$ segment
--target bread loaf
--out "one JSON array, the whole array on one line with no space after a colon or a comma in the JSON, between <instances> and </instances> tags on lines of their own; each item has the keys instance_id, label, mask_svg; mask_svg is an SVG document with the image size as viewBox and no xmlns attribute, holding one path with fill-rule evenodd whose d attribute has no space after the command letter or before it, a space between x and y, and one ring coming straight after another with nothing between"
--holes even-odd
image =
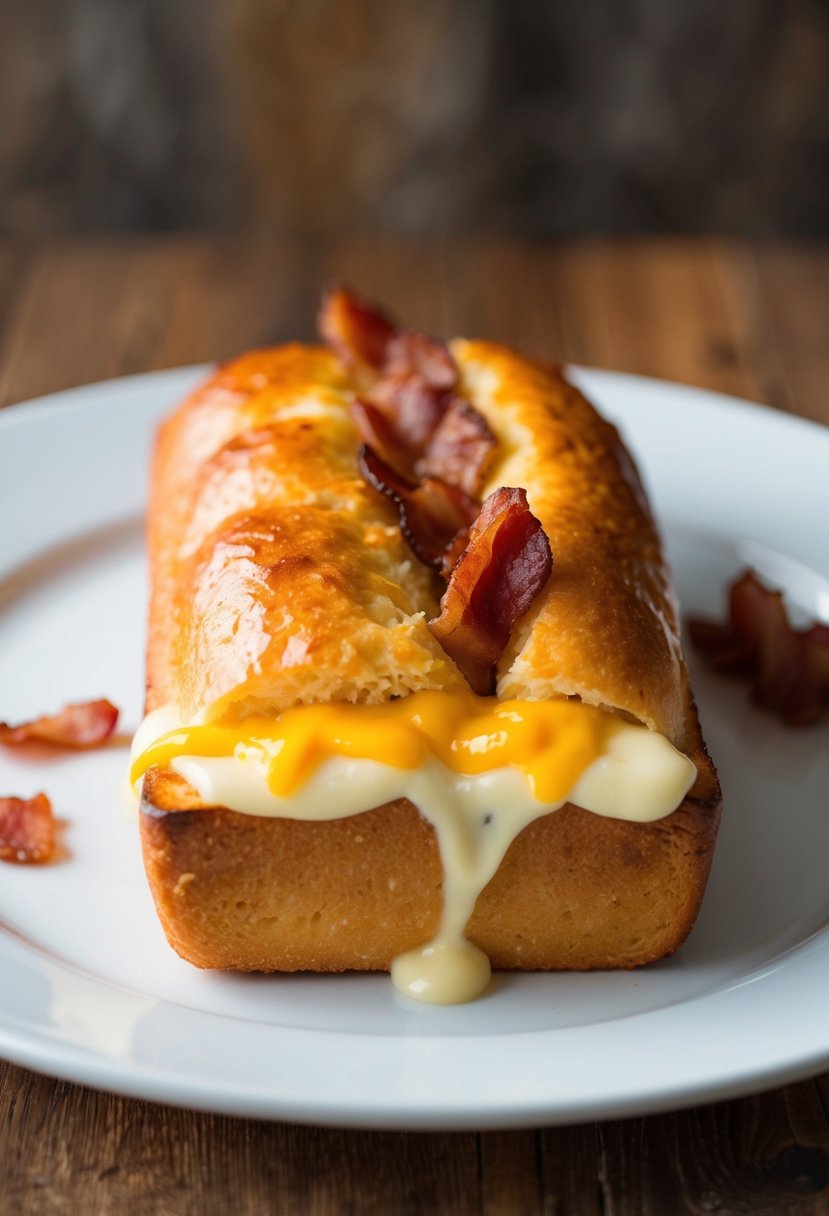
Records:
<instances>
[{"instance_id":1,"label":"bread loaf","mask_svg":"<svg viewBox=\"0 0 829 1216\"><path fill-rule=\"evenodd\" d=\"M408 708L466 707L521 718L526 706L555 706L616 731L633 724L648 744L657 736L691 759L694 769L671 807L638 813L634 790L598 813L556 796L542 815L530 795L543 784L540 767L507 773L511 786L453 773L438 727L423 767L439 802L442 773L456 791L477 781L475 832L457 847L477 849L492 818L503 837L502 859L494 846L475 871L483 889L470 895L465 937L501 969L578 969L637 966L675 951L693 926L706 884L719 820L720 789L700 731L680 644L677 609L658 533L639 476L617 432L560 372L493 343L458 340L449 345L457 377L450 391L483 418L493 439L477 498L484 503L500 486L519 487L548 540L554 569L513 628L493 668L487 697L472 697L460 662L440 642L441 581L412 549L395 500L367 481L354 405L366 392L365 368L322 346L291 345L250 353L223 367L164 423L157 441L149 509L150 599L146 724L135 751L144 754L140 833L146 870L162 924L173 948L197 966L260 971L388 969L396 957L437 942L446 912L449 835L462 829L423 813L419 770L403 768L393 740L413 730ZM324 705L341 721L367 723L368 744L341 760L309 730L302 735L309 768L330 774L323 793L295 813L290 791L266 806L267 790L232 807L211 804L204 791L236 789L230 779L272 723L306 723ZM362 773L396 796L360 805ZM165 751L154 746L163 726L190 730ZM299 748L286 727L265 758ZM196 761L182 762L197 737ZM530 792L511 796L519 778Z\"/></svg>"}]
</instances>

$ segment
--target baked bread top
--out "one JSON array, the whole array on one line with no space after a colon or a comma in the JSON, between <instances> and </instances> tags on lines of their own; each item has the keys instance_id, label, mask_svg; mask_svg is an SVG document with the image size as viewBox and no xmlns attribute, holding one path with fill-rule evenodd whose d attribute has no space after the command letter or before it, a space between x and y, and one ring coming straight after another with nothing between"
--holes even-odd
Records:
<instances>
[{"instance_id":1,"label":"baked bread top","mask_svg":"<svg viewBox=\"0 0 829 1216\"><path fill-rule=\"evenodd\" d=\"M553 576L517 628L499 664L498 694L503 697L538 699L576 695L586 702L622 711L663 734L682 751L687 745L688 691L680 641L678 611L658 531L636 468L615 427L605 420L556 366L534 362L505 347L487 342L455 341L450 348L462 371L462 388L498 438L497 455L484 488L485 495L500 484L525 487L530 507L548 535L554 559Z\"/></svg>"},{"instance_id":2,"label":"baked bread top","mask_svg":"<svg viewBox=\"0 0 829 1216\"><path fill-rule=\"evenodd\" d=\"M150 551L154 588L149 635L147 709L176 703L186 720L198 714L277 714L291 705L320 701L379 701L422 689L464 689L466 681L428 629L427 620L437 614L441 587L432 571L415 559L400 531L395 507L366 483L356 466L360 437L347 409L357 387L326 348L293 344L246 355L224 366L165 423L159 435L151 503ZM502 485L521 486L549 537L554 557L553 575L516 631L498 666L498 695L532 699L571 695L630 714L683 748L689 702L675 606L656 529L634 466L616 431L554 367L530 361L500 345L459 340L450 345L461 373L460 390L485 418L499 443L482 494Z\"/></svg>"}]
</instances>

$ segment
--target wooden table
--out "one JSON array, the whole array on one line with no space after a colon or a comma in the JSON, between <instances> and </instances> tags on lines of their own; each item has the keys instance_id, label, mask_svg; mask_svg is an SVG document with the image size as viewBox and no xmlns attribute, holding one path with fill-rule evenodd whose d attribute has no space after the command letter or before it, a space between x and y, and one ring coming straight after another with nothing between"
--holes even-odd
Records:
<instances>
[{"instance_id":1,"label":"wooden table","mask_svg":"<svg viewBox=\"0 0 829 1216\"><path fill-rule=\"evenodd\" d=\"M829 250L798 247L755 248L712 240L595 242L537 247L491 242L449 246L363 238L316 246L237 238L176 237L124 241L69 242L44 248L0 247L0 405L100 378L229 356L248 346L311 334L319 285L333 276L344 277L418 327L502 338L539 355L679 380L763 401L829 424ZM99 1093L0 1064L0 1213L255 1213L582 1213L829 1213L829 1075L753 1097L657 1117L558 1129L477 1134L412 1134L321 1130L191 1113Z\"/></svg>"}]
</instances>

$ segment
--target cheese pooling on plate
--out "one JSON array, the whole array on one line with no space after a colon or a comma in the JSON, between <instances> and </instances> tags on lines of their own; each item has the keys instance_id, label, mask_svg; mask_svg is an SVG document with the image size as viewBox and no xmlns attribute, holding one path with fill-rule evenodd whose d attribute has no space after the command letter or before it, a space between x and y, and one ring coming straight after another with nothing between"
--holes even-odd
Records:
<instances>
[{"instance_id":1,"label":"cheese pooling on plate","mask_svg":"<svg viewBox=\"0 0 829 1216\"><path fill-rule=\"evenodd\" d=\"M256 816L323 821L354 815L408 797L435 829L443 870L443 915L434 939L392 960L392 982L404 994L431 1003L458 1003L480 995L490 980L489 958L463 935L478 896L495 873L513 840L528 824L569 802L602 816L646 823L662 818L676 810L695 780L696 767L659 733L577 700L500 700L457 691L422 691L381 705L319 704L294 707L275 717L184 723L171 707L149 713L134 739L131 781L137 787L149 767L170 768L192 785L205 803Z\"/></svg>"}]
</instances>

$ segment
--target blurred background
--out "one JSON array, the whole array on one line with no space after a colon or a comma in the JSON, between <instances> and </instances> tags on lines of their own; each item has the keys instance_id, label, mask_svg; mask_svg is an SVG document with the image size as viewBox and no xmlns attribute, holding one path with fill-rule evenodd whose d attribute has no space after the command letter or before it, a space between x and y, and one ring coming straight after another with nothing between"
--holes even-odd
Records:
<instances>
[{"instance_id":1,"label":"blurred background","mask_svg":"<svg viewBox=\"0 0 829 1216\"><path fill-rule=\"evenodd\" d=\"M574 3L492 0L0 0L0 233L15 235L184 229L262 229L311 235L362 232L429 235L491 232L537 238L584 234L705 231L754 236L819 236L829 231L829 5L823 0L584 0Z\"/></svg>"}]
</instances>

